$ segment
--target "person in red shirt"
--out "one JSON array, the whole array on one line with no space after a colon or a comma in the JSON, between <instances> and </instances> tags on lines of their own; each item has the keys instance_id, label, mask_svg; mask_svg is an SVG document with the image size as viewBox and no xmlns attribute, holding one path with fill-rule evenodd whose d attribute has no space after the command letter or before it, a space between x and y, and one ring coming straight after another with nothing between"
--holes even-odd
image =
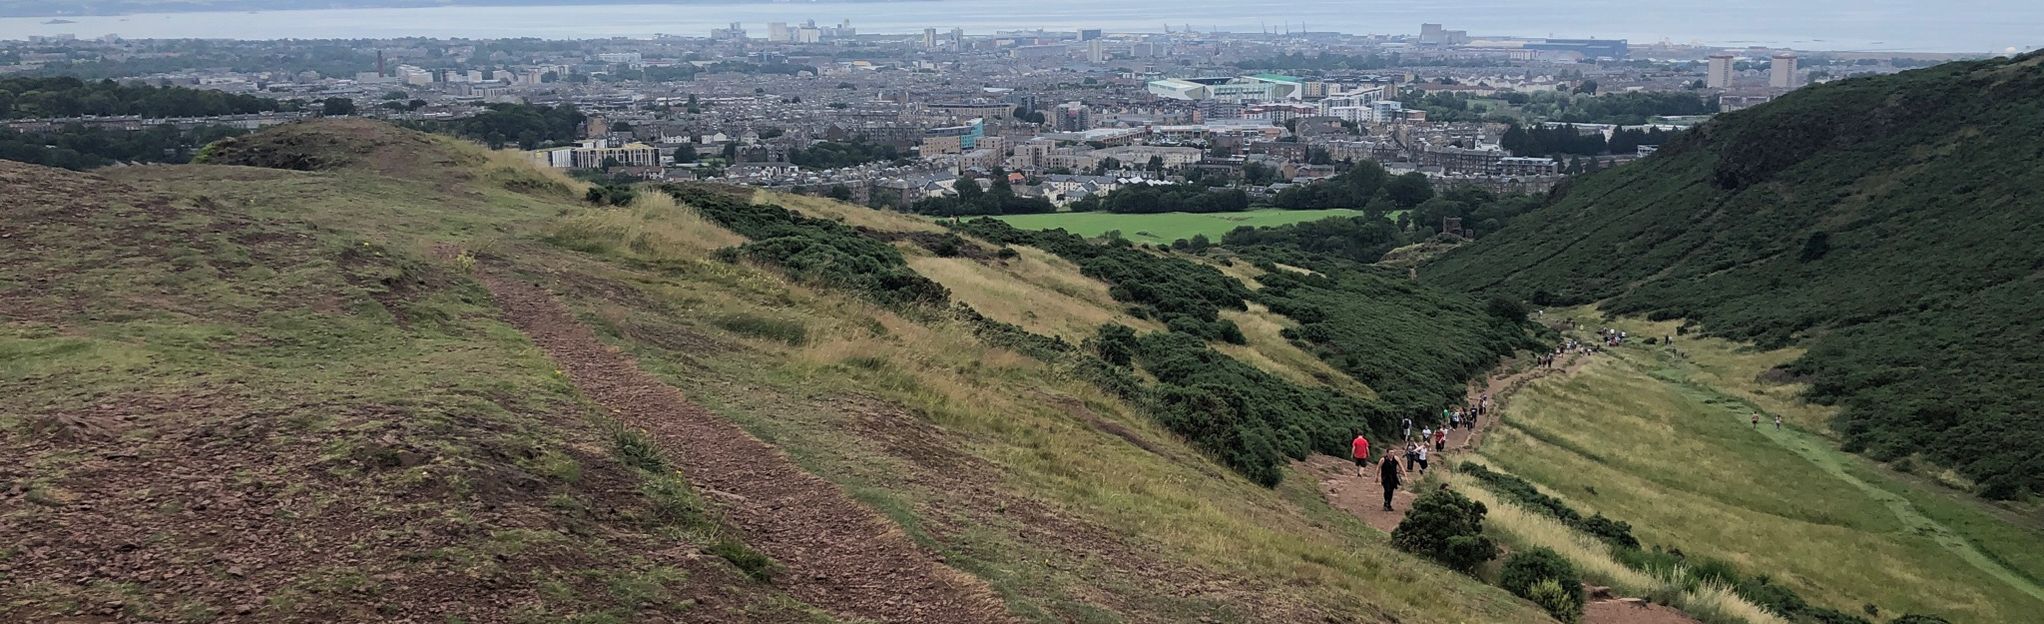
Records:
<instances>
[{"instance_id":1,"label":"person in red shirt","mask_svg":"<svg viewBox=\"0 0 2044 624\"><path fill-rule=\"evenodd\" d=\"M1369 441L1359 432L1352 442L1352 456L1358 471L1358 476L1366 476L1366 471L1369 461Z\"/></svg>"}]
</instances>

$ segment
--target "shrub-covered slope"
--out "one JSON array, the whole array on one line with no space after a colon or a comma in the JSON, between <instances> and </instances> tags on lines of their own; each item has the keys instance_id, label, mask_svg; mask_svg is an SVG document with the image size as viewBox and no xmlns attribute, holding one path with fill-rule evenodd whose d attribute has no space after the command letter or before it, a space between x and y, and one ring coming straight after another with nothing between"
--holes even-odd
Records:
<instances>
[{"instance_id":1,"label":"shrub-covered slope","mask_svg":"<svg viewBox=\"0 0 2044 624\"><path fill-rule=\"evenodd\" d=\"M1697 320L1706 331L1774 346L1799 343L1809 351L1791 367L1810 381L1812 398L1845 406L1836 425L1848 447L1885 460L1920 453L1978 480L1980 494L2000 498L2044 490L2044 393L2038 387L2044 368L2044 224L2044 54L1957 63L1890 76L1852 79L1804 89L1767 105L1721 116L1638 163L1582 179L1549 205L1422 268L1424 280L1474 292L1508 294L1546 305L1600 301L1608 312Z\"/></svg>"},{"instance_id":2,"label":"shrub-covered slope","mask_svg":"<svg viewBox=\"0 0 2044 624\"><path fill-rule=\"evenodd\" d=\"M890 250L913 258L952 239L934 231L866 231L814 222L760 204L678 204L666 193L642 192L627 206L585 204L580 185L457 141L362 122L322 122L260 132L212 151L209 166L133 167L85 175L0 162L0 396L0 522L0 621L581 621L838 622L809 592L826 583L897 592L872 580L798 573L798 559L778 556L751 521L774 501L721 487L658 431L639 436L508 315L490 290L514 282L561 303L602 342L632 356L641 370L760 439L974 583L984 583L1018 621L1444 622L1541 621L1531 604L1387 547L1385 536L1321 502L1310 479L1288 478L1272 489L1239 477L1142 408L1031 352L1051 350L1018 330L893 293L932 293ZM887 279L847 279L837 261L887 269ZM878 212L832 203L851 224L886 221ZM751 251L806 241L797 254L775 257ZM816 517L812 507L773 507L778 513Z\"/></svg>"}]
</instances>

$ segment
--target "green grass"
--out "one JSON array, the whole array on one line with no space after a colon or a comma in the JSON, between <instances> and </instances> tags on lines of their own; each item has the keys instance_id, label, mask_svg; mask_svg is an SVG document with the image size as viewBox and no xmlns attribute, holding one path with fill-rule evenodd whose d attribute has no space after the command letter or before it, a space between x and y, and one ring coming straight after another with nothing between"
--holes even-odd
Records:
<instances>
[{"instance_id":1,"label":"green grass","mask_svg":"<svg viewBox=\"0 0 2044 624\"><path fill-rule=\"evenodd\" d=\"M767 568L739 546L623 521L663 513L703 516L686 481L670 473L643 497L625 462L657 466L657 456L606 457L602 424L541 351L500 317L487 292L432 246L458 242L473 249L577 204L507 191L492 180L469 186L469 170L402 180L352 171L307 173L196 165L102 171L112 182L42 172L1 209L10 223L37 223L0 247L0 297L8 300L0 345L0 453L35 471L23 504L0 513L0 534L13 541L81 513L112 518L160 557L137 570L182 569L220 578L170 604L120 597L125 609L149 609L146 619L200 620L236 609L247 596L221 567L188 563L248 558L246 547L199 533L215 525L202 504L218 494L248 505L229 513L277 530L259 575L282 588L255 604L260 620L384 620L437 599L469 621L510 621L507 605L428 593L389 574L528 595L548 585L569 588L549 599L518 601L544 622L615 611L620 619L684 617L691 604L647 598L727 591L736 606L788 604L770 585L730 581ZM89 586L0 588L0 602L16 620L60 620L80 603L100 605L113 598ZM141 480L111 486L83 468L118 464L207 477L218 484ZM71 575L48 567L112 556L86 548L56 559L8 555L15 574ZM686 556L694 548L732 559L724 575L681 575L718 568L718 560ZM563 577L567 568L586 569L602 579L635 578L602 592L603 581ZM68 276L34 292L12 287L52 275ZM123 419L73 417L117 408ZM75 504L83 493L94 496L89 510Z\"/></svg>"},{"instance_id":2,"label":"green grass","mask_svg":"<svg viewBox=\"0 0 2044 624\"><path fill-rule=\"evenodd\" d=\"M1128 240L1148 244L1167 243L1201 234L1216 242L1227 232L1241 226L1266 227L1336 217L1361 215L1361 210L1343 209L1320 210L1258 210L1236 213L1159 213L1155 214L1063 213L1001 216L997 218L1019 228L1042 230L1062 228L1075 234L1090 237L1103 236L1106 232L1117 230Z\"/></svg>"},{"instance_id":3,"label":"green grass","mask_svg":"<svg viewBox=\"0 0 2044 624\"><path fill-rule=\"evenodd\" d=\"M1785 431L1775 432L1765 406L1793 393L1762 391L1752 379L1771 361L1793 357L1793 352L1762 356L1726 341L1686 338L1677 342L1683 356L1660 346L1627 346L1599 356L1578 373L1536 381L1512 399L1501 427L1480 451L1486 460L1541 485L1579 509L1630 522L1641 542L1734 561L1745 573L1770 575L1817 603L1851 613L1872 602L1887 612L1934 612L1962 621L2016 621L2044 606L2031 575L1996 558L2032 562L2044 541L2032 527L1992 520L1992 510L1980 502L1934 493L1895 478L1862 458L1844 453L1791 418ZM1641 338L1662 328L1620 323ZM1749 417L1762 409L1763 430L1754 432Z\"/></svg>"}]
</instances>

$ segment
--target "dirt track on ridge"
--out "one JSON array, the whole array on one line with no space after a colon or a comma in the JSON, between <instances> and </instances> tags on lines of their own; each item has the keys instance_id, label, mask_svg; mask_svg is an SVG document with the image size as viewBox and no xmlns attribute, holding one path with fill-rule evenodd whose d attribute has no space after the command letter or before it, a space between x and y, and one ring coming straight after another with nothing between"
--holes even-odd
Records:
<instances>
[{"instance_id":1,"label":"dirt track on ridge","mask_svg":"<svg viewBox=\"0 0 2044 624\"><path fill-rule=\"evenodd\" d=\"M507 318L545 351L583 394L625 424L646 430L697 489L717 492L726 521L743 536L743 541L786 567L777 584L796 597L836 615L886 622L1013 622L999 598L977 579L948 567L917 547L899 529L859 504L834 485L801 469L779 450L684 398L679 391L641 370L633 358L605 345L548 291L514 277L484 273L481 277Z\"/></svg>"}]
</instances>

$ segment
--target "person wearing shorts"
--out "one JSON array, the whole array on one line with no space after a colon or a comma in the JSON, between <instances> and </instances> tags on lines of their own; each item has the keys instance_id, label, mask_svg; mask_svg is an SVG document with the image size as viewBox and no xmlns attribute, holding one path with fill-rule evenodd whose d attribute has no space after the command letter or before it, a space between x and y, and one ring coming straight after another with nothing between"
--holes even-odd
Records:
<instances>
[{"instance_id":1,"label":"person wearing shorts","mask_svg":"<svg viewBox=\"0 0 2044 624\"><path fill-rule=\"evenodd\" d=\"M1359 432L1352 441L1352 457L1357 469L1358 477L1365 476L1369 461L1369 441Z\"/></svg>"}]
</instances>

